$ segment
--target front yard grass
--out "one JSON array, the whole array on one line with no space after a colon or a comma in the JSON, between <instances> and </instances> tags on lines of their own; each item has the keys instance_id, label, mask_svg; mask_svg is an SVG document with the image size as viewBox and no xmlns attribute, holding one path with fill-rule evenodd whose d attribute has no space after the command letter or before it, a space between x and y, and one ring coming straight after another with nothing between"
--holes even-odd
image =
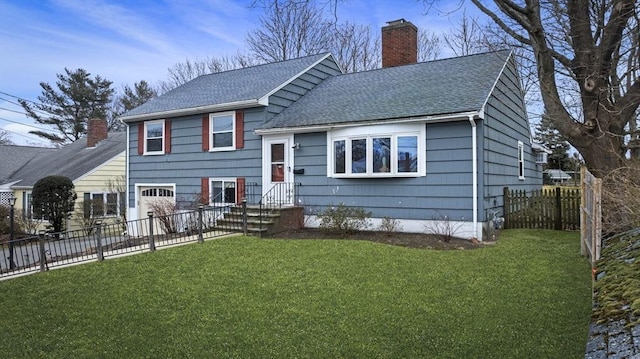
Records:
<instances>
[{"instance_id":1,"label":"front yard grass","mask_svg":"<svg viewBox=\"0 0 640 359\"><path fill-rule=\"evenodd\" d=\"M583 358L591 309L591 276L588 261L579 255L579 233L548 231L506 230L496 244L479 249L439 251L405 248L364 241L324 240L263 240L250 237L234 237L52 271L0 282L0 353L7 358L407 358Z\"/></svg>"}]
</instances>

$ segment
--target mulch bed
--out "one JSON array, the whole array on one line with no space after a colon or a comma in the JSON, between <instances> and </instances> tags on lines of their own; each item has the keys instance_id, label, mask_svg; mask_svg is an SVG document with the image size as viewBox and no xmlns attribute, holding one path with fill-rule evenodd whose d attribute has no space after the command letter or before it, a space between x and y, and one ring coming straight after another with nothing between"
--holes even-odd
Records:
<instances>
[{"instance_id":1,"label":"mulch bed","mask_svg":"<svg viewBox=\"0 0 640 359\"><path fill-rule=\"evenodd\" d=\"M412 248L425 249L452 250L456 249L460 250L481 248L484 244L476 243L466 239L454 238L449 241L444 241L442 237L437 235L420 233L386 232L376 231L364 231L342 236L338 234L314 228L302 228L304 229L290 230L270 235L268 238L279 239L306 239L310 240L329 239L362 240Z\"/></svg>"}]
</instances>

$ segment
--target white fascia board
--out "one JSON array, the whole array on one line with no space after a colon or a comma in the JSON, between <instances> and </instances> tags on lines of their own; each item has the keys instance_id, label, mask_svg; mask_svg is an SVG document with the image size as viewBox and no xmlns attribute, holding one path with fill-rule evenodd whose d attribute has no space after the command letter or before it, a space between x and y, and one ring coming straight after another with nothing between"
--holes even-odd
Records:
<instances>
[{"instance_id":1,"label":"white fascia board","mask_svg":"<svg viewBox=\"0 0 640 359\"><path fill-rule=\"evenodd\" d=\"M494 92L500 78L504 72L509 62L514 55L514 53L512 49L509 54L505 60L504 61L502 67L494 81L494 82L490 90L486 99L481 107L481 111L483 115L487 104L491 96Z\"/></svg>"},{"instance_id":2,"label":"white fascia board","mask_svg":"<svg viewBox=\"0 0 640 359\"><path fill-rule=\"evenodd\" d=\"M119 118L121 121L126 123L146 120L155 119L176 117L209 112L217 112L236 109L260 106L265 106L263 98L260 99L246 100L213 105L195 107L175 110L163 111L140 115L124 116Z\"/></svg>"},{"instance_id":3,"label":"white fascia board","mask_svg":"<svg viewBox=\"0 0 640 359\"><path fill-rule=\"evenodd\" d=\"M419 122L432 123L459 121L468 121L470 115L476 118L481 118L479 110L459 113L435 116L414 117L399 119L392 119L367 122L358 122L313 126L266 129L262 130L258 129L253 132L257 135L265 135L289 133L297 133L320 132L343 128L390 124Z\"/></svg>"}]
</instances>

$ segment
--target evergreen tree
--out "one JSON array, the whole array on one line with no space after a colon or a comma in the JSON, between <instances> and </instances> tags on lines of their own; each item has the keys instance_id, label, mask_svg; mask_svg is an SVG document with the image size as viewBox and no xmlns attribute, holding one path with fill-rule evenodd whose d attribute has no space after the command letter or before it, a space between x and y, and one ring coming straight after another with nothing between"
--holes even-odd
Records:
<instances>
[{"instance_id":1,"label":"evergreen tree","mask_svg":"<svg viewBox=\"0 0 640 359\"><path fill-rule=\"evenodd\" d=\"M535 139L552 152L548 157L547 163L545 169L565 169L572 168L572 161L569 157L568 151L570 150L570 145L564 137L555 129L551 120L546 114L543 114L541 121L536 127Z\"/></svg>"},{"instance_id":2,"label":"evergreen tree","mask_svg":"<svg viewBox=\"0 0 640 359\"><path fill-rule=\"evenodd\" d=\"M54 132L40 131L30 131L30 133L46 139L57 145L61 145L75 141L86 134L87 121L92 118L99 118L106 119L114 91L111 87L112 82L97 76L91 79L91 74L82 68L72 71L65 68L65 74L57 74L56 88L45 82L41 82L42 93L38 98L38 103L32 104L22 100L18 100L29 117L33 118L37 123L54 127Z\"/></svg>"},{"instance_id":3,"label":"evergreen tree","mask_svg":"<svg viewBox=\"0 0 640 359\"><path fill-rule=\"evenodd\" d=\"M118 117L126 112L135 108L143 104L152 98L157 96L157 90L151 87L145 80L141 80L140 82L134 83L133 88L127 85L124 86L123 93L122 95L116 97L114 101L111 116L109 120L109 130L124 130L126 126L124 126L121 122L117 120Z\"/></svg>"}]
</instances>

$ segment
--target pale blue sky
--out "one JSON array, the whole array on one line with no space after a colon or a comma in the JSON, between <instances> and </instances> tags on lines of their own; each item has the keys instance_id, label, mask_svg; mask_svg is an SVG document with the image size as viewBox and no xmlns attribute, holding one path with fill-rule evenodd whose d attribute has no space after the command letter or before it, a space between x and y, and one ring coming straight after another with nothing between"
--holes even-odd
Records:
<instances>
[{"instance_id":1,"label":"pale blue sky","mask_svg":"<svg viewBox=\"0 0 640 359\"><path fill-rule=\"evenodd\" d=\"M35 101L41 92L40 82L55 83L57 73L63 73L65 67L73 70L81 68L112 81L119 91L123 85L145 80L154 85L166 78L168 68L187 59L201 59L212 56L231 55L238 50L244 51L246 34L257 27L261 9L252 9L247 6L251 1L213 0L138 0L131 1L82 0L0 0L0 128L10 132L12 140L18 144L48 145L35 136L26 134L36 126L44 129L22 114L22 108L12 103L17 101L13 96ZM419 27L436 32L445 32L455 25L461 13L459 0L441 1L427 12L421 0L380 1L342 0L338 6L338 19L370 25L372 29L380 29L387 21L404 18ZM477 11L469 5L463 5L468 7L467 13Z\"/></svg>"}]
</instances>

